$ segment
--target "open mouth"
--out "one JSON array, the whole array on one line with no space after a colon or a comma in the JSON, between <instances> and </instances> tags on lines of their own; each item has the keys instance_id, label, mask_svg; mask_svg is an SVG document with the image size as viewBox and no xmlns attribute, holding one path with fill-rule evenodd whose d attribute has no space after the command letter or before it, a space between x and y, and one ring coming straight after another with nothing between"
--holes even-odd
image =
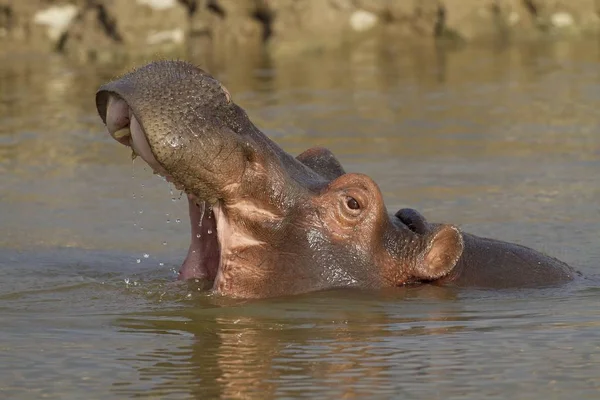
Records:
<instances>
[{"instance_id":1,"label":"open mouth","mask_svg":"<svg viewBox=\"0 0 600 400\"><path fill-rule=\"evenodd\" d=\"M109 132L114 139L132 149L133 157L139 156L153 169L154 173L161 175L168 181L174 184L177 189L186 191L188 200L190 222L191 228L191 241L187 255L179 272L179 279L201 279L211 281L217 280L221 265L222 242L223 234L227 229L228 223L221 204L218 200L212 204L187 192L185 187L179 184L157 160L152 152L143 127L127 103L117 95L113 94L109 98L106 110L106 125Z\"/></svg>"}]
</instances>

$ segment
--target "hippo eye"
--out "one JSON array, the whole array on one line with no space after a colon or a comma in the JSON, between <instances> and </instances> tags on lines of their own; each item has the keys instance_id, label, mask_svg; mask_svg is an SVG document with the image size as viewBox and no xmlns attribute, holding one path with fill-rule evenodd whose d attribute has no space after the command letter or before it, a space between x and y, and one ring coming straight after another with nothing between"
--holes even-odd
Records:
<instances>
[{"instance_id":1,"label":"hippo eye","mask_svg":"<svg viewBox=\"0 0 600 400\"><path fill-rule=\"evenodd\" d=\"M352 197L348 197L346 203L348 208L352 210L359 210L360 208L360 206L356 199L355 199Z\"/></svg>"}]
</instances>

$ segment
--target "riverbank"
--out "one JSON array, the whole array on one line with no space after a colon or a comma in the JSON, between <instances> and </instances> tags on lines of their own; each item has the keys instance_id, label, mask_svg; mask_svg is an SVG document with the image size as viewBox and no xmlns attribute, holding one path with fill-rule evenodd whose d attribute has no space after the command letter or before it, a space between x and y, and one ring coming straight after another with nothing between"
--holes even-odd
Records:
<instances>
[{"instance_id":1,"label":"riverbank","mask_svg":"<svg viewBox=\"0 0 600 400\"><path fill-rule=\"evenodd\" d=\"M402 1L368 0L74 0L69 1L1 0L0 5L0 54L17 52L56 53L83 61L105 60L134 55L151 55L183 51L197 54L267 52L273 55L294 55L350 46L367 41L384 45L390 42L404 42L425 45L440 42L455 44L483 43L496 44L548 38L575 38L599 34L598 0L441 0Z\"/></svg>"}]
</instances>

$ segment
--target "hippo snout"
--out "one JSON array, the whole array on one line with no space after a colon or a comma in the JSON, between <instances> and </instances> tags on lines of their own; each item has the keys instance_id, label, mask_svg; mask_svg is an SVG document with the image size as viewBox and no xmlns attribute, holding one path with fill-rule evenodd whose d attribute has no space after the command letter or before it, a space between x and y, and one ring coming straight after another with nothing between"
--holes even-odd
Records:
<instances>
[{"instance_id":1,"label":"hippo snout","mask_svg":"<svg viewBox=\"0 0 600 400\"><path fill-rule=\"evenodd\" d=\"M132 148L134 156L139 155L158 173L164 176L178 187L202 199L216 200L232 195L223 188L231 187L231 183L240 180L248 158L252 158L252 148L256 147L253 141L253 126L244 111L232 102L230 94L221 83L202 70L188 63L173 61L161 61L149 64L100 87L96 95L97 110L111 136L120 143Z\"/></svg>"}]
</instances>

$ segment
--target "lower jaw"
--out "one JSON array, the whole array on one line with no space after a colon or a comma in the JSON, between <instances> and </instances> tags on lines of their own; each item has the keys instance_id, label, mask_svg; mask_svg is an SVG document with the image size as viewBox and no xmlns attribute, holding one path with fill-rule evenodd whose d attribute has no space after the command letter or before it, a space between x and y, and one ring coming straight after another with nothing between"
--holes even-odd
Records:
<instances>
[{"instance_id":1,"label":"lower jaw","mask_svg":"<svg viewBox=\"0 0 600 400\"><path fill-rule=\"evenodd\" d=\"M221 251L217 233L217 216L220 205L218 203L212 206L208 205L206 202L197 200L194 196L188 194L188 202L191 230L191 241L186 259L180 269L178 279L182 280L195 279L214 281L217 276L219 268Z\"/></svg>"}]
</instances>

